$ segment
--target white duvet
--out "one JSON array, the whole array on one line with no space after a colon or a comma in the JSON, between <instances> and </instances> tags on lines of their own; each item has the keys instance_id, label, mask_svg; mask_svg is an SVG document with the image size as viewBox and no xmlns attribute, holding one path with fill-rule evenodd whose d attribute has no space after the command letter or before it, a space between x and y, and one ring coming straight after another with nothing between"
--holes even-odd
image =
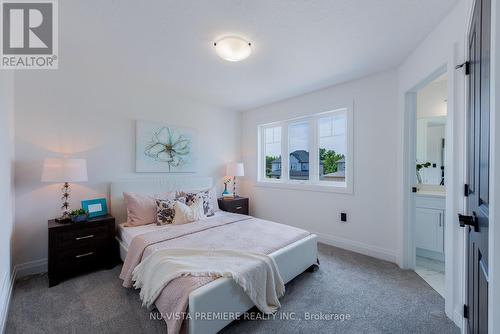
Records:
<instances>
[{"instance_id":1,"label":"white duvet","mask_svg":"<svg viewBox=\"0 0 500 334\"><path fill-rule=\"evenodd\" d=\"M196 276L225 277L232 278L237 284L241 286L260 311L269 314L276 312L280 306L279 298L283 296L285 292L284 284L274 260L269 256L261 254L228 250L180 249L163 249L155 252L142 261L133 271L134 288L141 288L140 296L144 306L151 307L166 285L174 279L183 276Z\"/></svg>"}]
</instances>

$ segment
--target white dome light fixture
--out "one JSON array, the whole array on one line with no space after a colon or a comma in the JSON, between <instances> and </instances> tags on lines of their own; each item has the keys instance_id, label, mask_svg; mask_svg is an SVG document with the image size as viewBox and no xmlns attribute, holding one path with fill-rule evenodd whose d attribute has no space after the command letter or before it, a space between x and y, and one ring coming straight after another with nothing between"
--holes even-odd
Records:
<instances>
[{"instance_id":1,"label":"white dome light fixture","mask_svg":"<svg viewBox=\"0 0 500 334\"><path fill-rule=\"evenodd\" d=\"M227 36L229 37L224 37L215 42L214 45L216 52L221 58L231 62L235 62L240 61L246 59L250 55L252 51L251 47L251 43L240 37L234 36Z\"/></svg>"}]
</instances>

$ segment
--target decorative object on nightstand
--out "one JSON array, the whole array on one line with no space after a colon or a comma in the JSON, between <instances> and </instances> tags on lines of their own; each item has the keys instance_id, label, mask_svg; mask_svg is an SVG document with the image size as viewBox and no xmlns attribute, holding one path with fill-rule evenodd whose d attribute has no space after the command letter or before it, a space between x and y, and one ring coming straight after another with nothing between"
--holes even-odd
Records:
<instances>
[{"instance_id":1,"label":"decorative object on nightstand","mask_svg":"<svg viewBox=\"0 0 500 334\"><path fill-rule=\"evenodd\" d=\"M237 198L238 196L236 192L236 177L240 176L244 176L244 166L242 162L239 162L235 163L231 163L227 165L226 170L226 175L230 177L233 177L233 198Z\"/></svg>"},{"instance_id":2,"label":"decorative object on nightstand","mask_svg":"<svg viewBox=\"0 0 500 334\"><path fill-rule=\"evenodd\" d=\"M249 214L249 199L245 197L238 197L236 198L219 198L218 201L219 207L221 210L229 212L242 214L247 215Z\"/></svg>"},{"instance_id":3,"label":"decorative object on nightstand","mask_svg":"<svg viewBox=\"0 0 500 334\"><path fill-rule=\"evenodd\" d=\"M43 170L41 180L42 182L59 183L64 183L62 189L62 204L61 209L63 212L61 217L56 220L60 221L68 221L71 219L69 215L70 207L69 200L71 191L69 182L84 182L88 181L87 168L86 159L48 158L44 160Z\"/></svg>"},{"instance_id":4,"label":"decorative object on nightstand","mask_svg":"<svg viewBox=\"0 0 500 334\"><path fill-rule=\"evenodd\" d=\"M87 211L90 218L93 218L107 215L108 214L107 207L107 203L105 198L98 198L100 199L85 200L81 202L82 208L86 211Z\"/></svg>"},{"instance_id":5,"label":"decorative object on nightstand","mask_svg":"<svg viewBox=\"0 0 500 334\"><path fill-rule=\"evenodd\" d=\"M223 197L233 196L232 195L227 189L227 186L230 182L231 184L232 178L229 176L225 176L223 180L224 186L224 190L222 194Z\"/></svg>"},{"instance_id":6,"label":"decorative object on nightstand","mask_svg":"<svg viewBox=\"0 0 500 334\"><path fill-rule=\"evenodd\" d=\"M118 245L115 239L115 220L113 216L108 215L102 217L91 219L85 222L74 224L65 224L51 220L48 221L49 251L48 265L49 287L59 284L64 278L68 278L87 271L103 268L111 269L118 261Z\"/></svg>"},{"instance_id":7,"label":"decorative object on nightstand","mask_svg":"<svg viewBox=\"0 0 500 334\"><path fill-rule=\"evenodd\" d=\"M89 216L88 217L87 211L86 211L83 209L77 209L79 210L74 210L69 213L70 218L71 216L71 221L74 223L84 222L87 221Z\"/></svg>"}]
</instances>

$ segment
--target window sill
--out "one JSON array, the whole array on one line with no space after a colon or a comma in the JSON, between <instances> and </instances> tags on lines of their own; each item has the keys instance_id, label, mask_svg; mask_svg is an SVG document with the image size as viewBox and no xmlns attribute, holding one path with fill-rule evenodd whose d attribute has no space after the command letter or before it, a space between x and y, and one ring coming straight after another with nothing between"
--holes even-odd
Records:
<instances>
[{"instance_id":1,"label":"window sill","mask_svg":"<svg viewBox=\"0 0 500 334\"><path fill-rule=\"evenodd\" d=\"M269 188L286 189L296 190L303 191L308 191L321 192L334 193L351 194L353 193L352 188L348 185L344 186L339 183L339 185L313 184L287 182L287 183L282 182L264 181L258 181L256 184L257 187Z\"/></svg>"}]
</instances>

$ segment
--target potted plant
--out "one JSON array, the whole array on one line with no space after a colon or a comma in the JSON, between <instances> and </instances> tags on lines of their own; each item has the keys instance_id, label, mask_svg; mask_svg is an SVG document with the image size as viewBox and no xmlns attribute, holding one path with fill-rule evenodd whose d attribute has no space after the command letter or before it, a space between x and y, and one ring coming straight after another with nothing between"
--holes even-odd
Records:
<instances>
[{"instance_id":1,"label":"potted plant","mask_svg":"<svg viewBox=\"0 0 500 334\"><path fill-rule=\"evenodd\" d=\"M424 168L427 168L431 166L431 164L430 162L426 162L424 163L417 163L416 166L416 172L418 183L421 184L422 182L422 177L420 173L420 170Z\"/></svg>"},{"instance_id":2,"label":"potted plant","mask_svg":"<svg viewBox=\"0 0 500 334\"><path fill-rule=\"evenodd\" d=\"M74 223L83 222L88 220L88 213L83 209L77 209L79 210L74 210L70 212L71 221Z\"/></svg>"}]
</instances>

